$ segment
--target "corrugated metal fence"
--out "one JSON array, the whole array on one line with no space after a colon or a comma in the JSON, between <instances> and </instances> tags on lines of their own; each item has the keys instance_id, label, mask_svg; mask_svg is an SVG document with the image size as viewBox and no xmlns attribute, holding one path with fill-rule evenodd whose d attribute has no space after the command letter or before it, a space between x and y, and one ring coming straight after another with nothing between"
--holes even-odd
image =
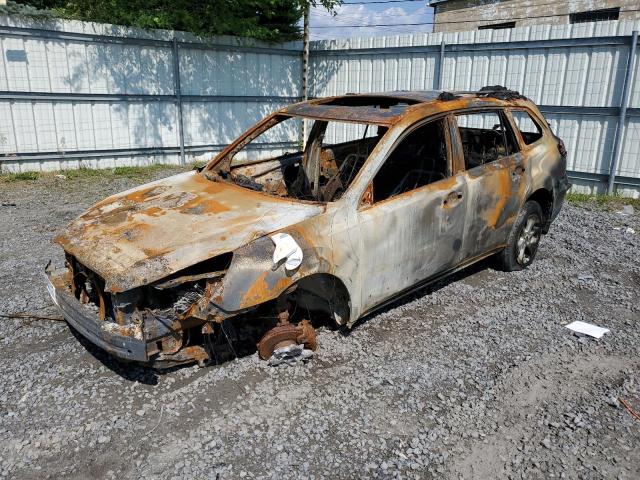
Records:
<instances>
[{"instance_id":1,"label":"corrugated metal fence","mask_svg":"<svg viewBox=\"0 0 640 480\"><path fill-rule=\"evenodd\" d=\"M301 44L266 45L229 38L217 38L211 43L180 32L155 31L151 33L142 30L83 22L65 21L48 22L39 25L29 20L0 17L0 164L4 170L54 170L67 168L187 162L219 150L252 124L274 110L300 98ZM298 140L298 132L290 132L289 137L273 143L253 145L256 149L282 147Z\"/></svg>"},{"instance_id":2,"label":"corrugated metal fence","mask_svg":"<svg viewBox=\"0 0 640 480\"><path fill-rule=\"evenodd\" d=\"M140 30L82 22L59 21L40 24L0 16L0 166L5 170L52 170L66 168L187 162L211 155L264 115L301 97L301 44L297 42L274 46L222 37L209 42L178 32ZM613 158L618 158L616 182L624 189L640 188L640 63L636 58L627 84L630 101L620 124L632 34L640 25L629 21L556 26L540 25L508 30L489 30L311 42L309 96L410 89L474 90L483 86L500 84L520 91L540 105L555 131L565 140L569 151L569 168L576 183L606 185ZM284 136L254 147L276 150L284 149L298 140L301 133L293 129Z\"/></svg>"},{"instance_id":3,"label":"corrugated metal fence","mask_svg":"<svg viewBox=\"0 0 640 480\"><path fill-rule=\"evenodd\" d=\"M607 22L556 26L538 25L508 30L489 30L320 41L311 43L311 95L319 97L347 93L421 89L476 90L485 85L502 85L521 92L539 105L556 133L565 140L569 153L568 166L576 184L606 186L613 158L617 157L616 182L623 189L635 190L640 184L640 63L635 55L628 84L629 100L619 136L619 153L615 152L616 134L623 103L623 94L632 41L632 32L640 27L640 22Z\"/></svg>"}]
</instances>

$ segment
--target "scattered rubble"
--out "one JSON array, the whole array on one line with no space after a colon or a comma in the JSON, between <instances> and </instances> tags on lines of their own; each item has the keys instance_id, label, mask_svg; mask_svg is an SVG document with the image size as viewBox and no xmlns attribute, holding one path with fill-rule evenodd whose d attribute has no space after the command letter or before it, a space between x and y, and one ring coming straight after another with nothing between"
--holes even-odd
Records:
<instances>
[{"instance_id":1,"label":"scattered rubble","mask_svg":"<svg viewBox=\"0 0 640 480\"><path fill-rule=\"evenodd\" d=\"M359 323L347 338L339 331L319 330L321 348L310 362L273 370L253 352L232 355L218 366L177 368L163 374L131 365L116 363L99 351L85 349L61 322L41 321L18 329L27 319L0 320L0 445L0 478L179 478L183 479L296 478L605 478L640 479L640 423L618 399L623 399L637 413L640 406L640 341L639 236L627 236L622 244L613 228L621 219L616 213L567 205L541 245L536 261L526 272L504 273L488 268L486 262L427 292L423 291ZM96 181L70 179L59 186L40 180L25 186L18 183L2 186L0 201L9 196L19 205L0 214L0 314L19 312L56 315L39 270L58 250L49 242L56 230L97 199L131 186L125 179L105 186ZM565 334L567 322L604 320L613 333L598 341ZM636 213L624 219L633 229L640 229L640 216ZM594 275L587 283L576 278L581 272Z\"/></svg>"}]
</instances>

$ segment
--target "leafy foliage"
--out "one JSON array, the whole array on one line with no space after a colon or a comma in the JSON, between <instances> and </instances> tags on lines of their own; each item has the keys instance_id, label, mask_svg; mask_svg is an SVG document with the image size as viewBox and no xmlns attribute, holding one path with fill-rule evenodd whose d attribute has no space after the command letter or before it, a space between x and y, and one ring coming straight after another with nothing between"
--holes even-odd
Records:
<instances>
[{"instance_id":1,"label":"leafy foliage","mask_svg":"<svg viewBox=\"0 0 640 480\"><path fill-rule=\"evenodd\" d=\"M307 5L321 6L332 13L342 0L97 0L18 0L10 3L6 13L16 13L16 6L25 6L20 13L33 15L37 11L58 17L147 28L172 29L186 31L205 36L218 35L230 35L254 38L270 42L298 39L301 35L299 22Z\"/></svg>"}]
</instances>

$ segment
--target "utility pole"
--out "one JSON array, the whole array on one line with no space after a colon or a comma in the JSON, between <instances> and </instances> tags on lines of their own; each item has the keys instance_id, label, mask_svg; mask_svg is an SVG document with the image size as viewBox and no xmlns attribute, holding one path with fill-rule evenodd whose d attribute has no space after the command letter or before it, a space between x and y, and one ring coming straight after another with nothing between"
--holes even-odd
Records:
<instances>
[{"instance_id":1,"label":"utility pole","mask_svg":"<svg viewBox=\"0 0 640 480\"><path fill-rule=\"evenodd\" d=\"M311 3L307 2L305 8L304 13L303 40L303 47L302 70L302 98L305 102L308 98L308 72L309 50L309 24L310 8L310 4Z\"/></svg>"},{"instance_id":2,"label":"utility pole","mask_svg":"<svg viewBox=\"0 0 640 480\"><path fill-rule=\"evenodd\" d=\"M310 6L310 2L307 1L304 9L303 30L303 43L302 66L302 101L308 101L308 73L309 51L309 28ZM307 120L302 120L302 141L303 149L306 145L307 131Z\"/></svg>"}]
</instances>

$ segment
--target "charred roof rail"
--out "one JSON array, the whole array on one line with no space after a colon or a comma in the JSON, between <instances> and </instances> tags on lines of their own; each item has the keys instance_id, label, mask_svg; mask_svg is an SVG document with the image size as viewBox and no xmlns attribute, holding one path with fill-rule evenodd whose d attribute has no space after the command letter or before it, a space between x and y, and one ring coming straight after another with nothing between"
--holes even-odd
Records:
<instances>
[{"instance_id":1,"label":"charred roof rail","mask_svg":"<svg viewBox=\"0 0 640 480\"><path fill-rule=\"evenodd\" d=\"M494 98L502 100L507 100L522 99L527 100L527 97L523 96L518 91L507 89L509 88L499 85L495 85L493 86L486 86L482 87L477 91L443 91L438 95L437 99L441 101L449 101L459 99L463 95L474 95L478 97L489 98Z\"/></svg>"},{"instance_id":2,"label":"charred roof rail","mask_svg":"<svg viewBox=\"0 0 640 480\"><path fill-rule=\"evenodd\" d=\"M485 86L481 88L478 92L479 96L495 98L503 100L524 99L526 100L527 98L516 91L512 90L500 85L495 85L493 86Z\"/></svg>"}]
</instances>

